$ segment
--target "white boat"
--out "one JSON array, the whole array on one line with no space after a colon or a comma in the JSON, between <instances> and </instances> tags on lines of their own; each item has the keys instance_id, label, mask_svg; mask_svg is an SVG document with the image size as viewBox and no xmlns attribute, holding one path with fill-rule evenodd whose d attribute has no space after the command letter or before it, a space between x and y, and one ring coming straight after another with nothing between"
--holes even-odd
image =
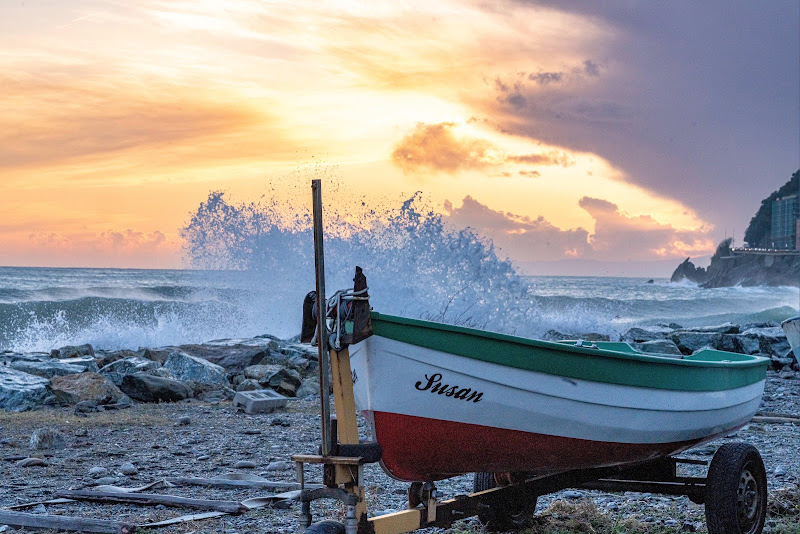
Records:
<instances>
[{"instance_id":1,"label":"white boat","mask_svg":"<svg viewBox=\"0 0 800 534\"><path fill-rule=\"evenodd\" d=\"M800 359L798 356L798 350L800 347L800 317L795 317L786 320L781 323L781 326L784 331L791 346L795 359Z\"/></svg>"},{"instance_id":2,"label":"white boat","mask_svg":"<svg viewBox=\"0 0 800 534\"><path fill-rule=\"evenodd\" d=\"M757 411L763 391L768 359L707 349L681 359L640 353L624 343L548 342L423 321L371 313L373 335L350 347L356 405L373 427L374 439L382 445L384 469L393 477L409 481L435 480L470 472L521 472L544 474L586 468L632 464L674 454L744 426Z\"/></svg>"}]
</instances>

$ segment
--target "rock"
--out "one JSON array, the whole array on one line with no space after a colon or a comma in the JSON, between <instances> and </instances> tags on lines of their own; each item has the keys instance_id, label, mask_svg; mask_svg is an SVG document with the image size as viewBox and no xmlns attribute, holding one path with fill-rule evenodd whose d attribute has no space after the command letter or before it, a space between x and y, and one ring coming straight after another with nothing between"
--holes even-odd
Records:
<instances>
[{"instance_id":1,"label":"rock","mask_svg":"<svg viewBox=\"0 0 800 534\"><path fill-rule=\"evenodd\" d=\"M180 416L176 422L176 426L186 426L190 424L192 419L188 416Z\"/></svg>"},{"instance_id":2,"label":"rock","mask_svg":"<svg viewBox=\"0 0 800 534\"><path fill-rule=\"evenodd\" d=\"M695 332L709 333L728 334L739 334L739 326L731 322L727 322L722 324L718 325L698 327L691 328L690 331Z\"/></svg>"},{"instance_id":3,"label":"rock","mask_svg":"<svg viewBox=\"0 0 800 534\"><path fill-rule=\"evenodd\" d=\"M675 270L671 276L670 282L680 282L683 280L687 280L691 282L698 283L705 282L708 277L708 274L705 268L698 268L689 260L691 259L687 257Z\"/></svg>"},{"instance_id":4,"label":"rock","mask_svg":"<svg viewBox=\"0 0 800 534\"><path fill-rule=\"evenodd\" d=\"M229 382L224 368L201 358L179 351L173 351L164 363L163 367L171 372L176 379L188 381L192 381L204 384L227 386Z\"/></svg>"},{"instance_id":5,"label":"rock","mask_svg":"<svg viewBox=\"0 0 800 534\"><path fill-rule=\"evenodd\" d=\"M267 471L281 471L291 469L292 465L288 462L284 461L277 461L269 463L265 469Z\"/></svg>"},{"instance_id":6,"label":"rock","mask_svg":"<svg viewBox=\"0 0 800 534\"><path fill-rule=\"evenodd\" d=\"M157 362L136 356L132 356L114 361L100 369L100 373L108 377L115 385L119 386L122 382L122 378L126 375L141 372L149 372L162 366Z\"/></svg>"},{"instance_id":7,"label":"rock","mask_svg":"<svg viewBox=\"0 0 800 534\"><path fill-rule=\"evenodd\" d=\"M130 462L124 462L120 468L121 473L126 476L133 476L138 474L138 469Z\"/></svg>"},{"instance_id":8,"label":"rock","mask_svg":"<svg viewBox=\"0 0 800 534\"><path fill-rule=\"evenodd\" d=\"M776 356L772 356L765 354L759 354L760 356L764 356L771 359L771 369L779 371L787 367L790 369L795 360L792 358L781 358Z\"/></svg>"},{"instance_id":9,"label":"rock","mask_svg":"<svg viewBox=\"0 0 800 534\"><path fill-rule=\"evenodd\" d=\"M320 394L320 386L318 380L315 378L308 378L303 380L300 386L295 393L298 398L307 398L316 395Z\"/></svg>"},{"instance_id":10,"label":"rock","mask_svg":"<svg viewBox=\"0 0 800 534\"><path fill-rule=\"evenodd\" d=\"M100 466L93 466L93 467L89 469L88 474L93 477L96 478L101 477L107 474L108 473L108 469L104 467Z\"/></svg>"},{"instance_id":11,"label":"rock","mask_svg":"<svg viewBox=\"0 0 800 534\"><path fill-rule=\"evenodd\" d=\"M585 333L578 337L582 340L589 341L609 341L610 337L605 334L595 333L589 332L591 333Z\"/></svg>"},{"instance_id":12,"label":"rock","mask_svg":"<svg viewBox=\"0 0 800 534\"><path fill-rule=\"evenodd\" d=\"M51 393L48 380L44 378L17 371L4 366L0 366L0 408L7 411L18 412L40 408L47 400Z\"/></svg>"},{"instance_id":13,"label":"rock","mask_svg":"<svg viewBox=\"0 0 800 534\"><path fill-rule=\"evenodd\" d=\"M574 490L567 490L562 492L562 494L561 494L563 498L573 500L580 499L584 497L584 493L580 491Z\"/></svg>"},{"instance_id":14,"label":"rock","mask_svg":"<svg viewBox=\"0 0 800 534\"><path fill-rule=\"evenodd\" d=\"M124 358L133 357L137 355L135 352L128 350L108 351L98 350L95 355L95 360L99 368L103 368L109 364Z\"/></svg>"},{"instance_id":15,"label":"rock","mask_svg":"<svg viewBox=\"0 0 800 534\"><path fill-rule=\"evenodd\" d=\"M191 388L179 381L166 378L149 375L145 373L138 373L124 376L120 389L132 398L142 402L175 402L192 397L193 393Z\"/></svg>"},{"instance_id":16,"label":"rock","mask_svg":"<svg viewBox=\"0 0 800 534\"><path fill-rule=\"evenodd\" d=\"M289 397L294 397L298 388L300 387L302 380L299 374L296 370L284 368L275 373L265 380L260 382L263 385L267 385L279 393Z\"/></svg>"},{"instance_id":17,"label":"rock","mask_svg":"<svg viewBox=\"0 0 800 534\"><path fill-rule=\"evenodd\" d=\"M95 481L95 485L112 485L117 483L118 482L118 478L113 476L106 476L108 477L103 477L99 478Z\"/></svg>"},{"instance_id":18,"label":"rock","mask_svg":"<svg viewBox=\"0 0 800 534\"><path fill-rule=\"evenodd\" d=\"M242 391L253 391L262 389L261 384L257 380L253 379L246 379L234 388L237 392Z\"/></svg>"},{"instance_id":19,"label":"rock","mask_svg":"<svg viewBox=\"0 0 800 534\"><path fill-rule=\"evenodd\" d=\"M782 477L786 475L786 469L782 466L777 466L774 470L773 475L776 477Z\"/></svg>"},{"instance_id":20,"label":"rock","mask_svg":"<svg viewBox=\"0 0 800 534\"><path fill-rule=\"evenodd\" d=\"M276 426L289 427L291 426L291 422L289 420L279 417L274 417L270 422L270 426Z\"/></svg>"},{"instance_id":21,"label":"rock","mask_svg":"<svg viewBox=\"0 0 800 534\"><path fill-rule=\"evenodd\" d=\"M44 427L35 430L32 434L29 441L29 447L35 450L58 449L62 449L67 447L67 443L65 439L58 430L48 427Z\"/></svg>"},{"instance_id":22,"label":"rock","mask_svg":"<svg viewBox=\"0 0 800 534\"><path fill-rule=\"evenodd\" d=\"M278 365L265 365L255 365L246 367L243 372L245 378L260 381L269 376L281 370L283 368Z\"/></svg>"},{"instance_id":23,"label":"rock","mask_svg":"<svg viewBox=\"0 0 800 534\"><path fill-rule=\"evenodd\" d=\"M792 379L797 377L798 373L795 371L791 369L784 368L781 372L780 370L779 377L782 379Z\"/></svg>"},{"instance_id":24,"label":"rock","mask_svg":"<svg viewBox=\"0 0 800 534\"><path fill-rule=\"evenodd\" d=\"M721 338L721 334L713 333L706 333L690 331L680 331L672 334L671 339L678 347L682 354L689 355L704 347L713 347L717 345Z\"/></svg>"},{"instance_id":25,"label":"rock","mask_svg":"<svg viewBox=\"0 0 800 534\"><path fill-rule=\"evenodd\" d=\"M663 328L658 330L652 329L653 330L634 327L626 331L621 337L621 341L632 343L643 343L645 342L663 339L669 330Z\"/></svg>"},{"instance_id":26,"label":"rock","mask_svg":"<svg viewBox=\"0 0 800 534\"><path fill-rule=\"evenodd\" d=\"M47 510L45 506L41 503L36 506L32 508L30 512L34 514L46 514Z\"/></svg>"},{"instance_id":27,"label":"rock","mask_svg":"<svg viewBox=\"0 0 800 534\"><path fill-rule=\"evenodd\" d=\"M166 349L155 349L143 348L136 352L136 355L142 358L148 359L161 364L165 362L172 350Z\"/></svg>"},{"instance_id":28,"label":"rock","mask_svg":"<svg viewBox=\"0 0 800 534\"><path fill-rule=\"evenodd\" d=\"M43 458L30 457L17 461L16 464L19 467L34 467L39 466L44 467L48 465L48 464Z\"/></svg>"},{"instance_id":29,"label":"rock","mask_svg":"<svg viewBox=\"0 0 800 534\"><path fill-rule=\"evenodd\" d=\"M116 403L123 397L122 391L108 379L100 374L91 372L82 372L84 373L56 377L51 380L51 387L58 401L65 404L73 404L84 401L90 401L100 405L106 405Z\"/></svg>"},{"instance_id":30,"label":"rock","mask_svg":"<svg viewBox=\"0 0 800 534\"><path fill-rule=\"evenodd\" d=\"M95 358L89 355L79 357L62 359L56 360L64 364L73 365L82 367L86 370L92 372L98 372L99 368L96 362Z\"/></svg>"},{"instance_id":31,"label":"rock","mask_svg":"<svg viewBox=\"0 0 800 534\"><path fill-rule=\"evenodd\" d=\"M91 413L104 412L105 408L93 401L81 401L76 404L73 411L76 415L83 415Z\"/></svg>"},{"instance_id":32,"label":"rock","mask_svg":"<svg viewBox=\"0 0 800 534\"><path fill-rule=\"evenodd\" d=\"M262 363L271 363L271 354L269 349L259 346L249 346L237 344L232 346L196 345L182 345L177 348L179 351L191 356L204 360L222 367L231 373L237 373L242 371L246 367Z\"/></svg>"},{"instance_id":33,"label":"rock","mask_svg":"<svg viewBox=\"0 0 800 534\"><path fill-rule=\"evenodd\" d=\"M242 460L236 462L233 467L239 469L252 469L256 467L256 463L255 463L251 461Z\"/></svg>"},{"instance_id":34,"label":"rock","mask_svg":"<svg viewBox=\"0 0 800 534\"><path fill-rule=\"evenodd\" d=\"M78 346L65 346L58 349L53 349L50 354L50 358L61 358L65 359L74 358L87 355L93 357L95 356L95 352L93 348L90 344L85 344Z\"/></svg>"},{"instance_id":35,"label":"rock","mask_svg":"<svg viewBox=\"0 0 800 534\"><path fill-rule=\"evenodd\" d=\"M56 359L31 361L27 360L15 360L8 366L19 371L49 379L57 376L61 376L85 372L85 367L62 363L62 362Z\"/></svg>"},{"instance_id":36,"label":"rock","mask_svg":"<svg viewBox=\"0 0 800 534\"><path fill-rule=\"evenodd\" d=\"M643 352L660 354L664 354L681 356L682 354L679 348L672 340L664 339L655 340L634 344L634 348Z\"/></svg>"}]
</instances>

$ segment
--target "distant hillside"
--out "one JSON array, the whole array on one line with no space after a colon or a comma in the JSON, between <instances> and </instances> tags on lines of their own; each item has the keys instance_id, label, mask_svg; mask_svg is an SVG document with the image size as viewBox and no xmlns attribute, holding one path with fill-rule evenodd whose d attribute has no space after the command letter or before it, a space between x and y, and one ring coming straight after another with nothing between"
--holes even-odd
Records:
<instances>
[{"instance_id":1,"label":"distant hillside","mask_svg":"<svg viewBox=\"0 0 800 534\"><path fill-rule=\"evenodd\" d=\"M800 190L800 169L792 175L788 182L778 190L774 192L761 202L761 206L753 218L752 218L744 236L744 241L752 247L768 248L770 246L771 238L772 202L778 198L792 194L797 194Z\"/></svg>"},{"instance_id":2,"label":"distant hillside","mask_svg":"<svg viewBox=\"0 0 800 534\"><path fill-rule=\"evenodd\" d=\"M770 286L800 286L800 251L779 256L735 253L731 250L732 239L728 238L720 243L707 269L696 267L688 258L676 268L671 277L672 283L687 279L704 287L755 286L763 285ZM763 200L759 209L751 221L745 234L745 241L752 247L769 248L771 244L772 224L772 202L778 198L800 192L800 170L795 172L786 184Z\"/></svg>"}]
</instances>

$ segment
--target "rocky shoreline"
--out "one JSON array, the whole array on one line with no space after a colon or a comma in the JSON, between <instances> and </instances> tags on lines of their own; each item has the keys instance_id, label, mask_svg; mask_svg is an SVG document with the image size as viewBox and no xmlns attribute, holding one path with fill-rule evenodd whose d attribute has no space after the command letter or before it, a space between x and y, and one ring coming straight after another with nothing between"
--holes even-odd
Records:
<instances>
[{"instance_id":1,"label":"rocky shoreline","mask_svg":"<svg viewBox=\"0 0 800 534\"><path fill-rule=\"evenodd\" d=\"M0 507L50 499L60 490L91 488L106 484L132 488L169 477L215 477L238 473L290 484L295 478L289 455L316 450L319 432L316 348L266 335L249 339L216 340L204 344L114 351L96 350L90 346L64 347L46 353L1 353L0 361ZM678 356L707 347L769 357L771 363L760 413L765 416L735 434L688 452L691 457L709 460L718 446L731 439L749 441L759 448L767 466L772 501L796 500L798 480L798 364L779 326L765 323L686 329L674 324L630 329L618 337L640 350ZM659 532L704 531L703 508L681 497L568 490L540 498L538 512L545 518L559 517L565 510L589 507L602 516L631 518L646 530L660 528ZM161 528L171 532L294 532L299 508L295 501L277 501L270 506L233 515ZM120 504L77 503L43 504L30 509L39 513L124 520L138 525L184 514L176 509ZM406 507L406 484L390 479L374 464L366 470L368 507L375 514ZM293 400L273 414L245 413L231 402L238 391L258 390L268 388ZM172 486L158 492L207 499L240 500L272 493L249 488L192 487ZM768 531L780 532L787 520L797 529L796 502L768 521ZM443 481L439 488L448 496L472 491L471 475ZM579 335L550 331L547 338L601 340L608 337L589 333ZM315 504L315 518L337 517L337 506ZM457 532L482 532L474 518L459 526ZM367 439L367 425L360 419L359 432ZM320 480L320 474L311 472L310 480Z\"/></svg>"}]
</instances>

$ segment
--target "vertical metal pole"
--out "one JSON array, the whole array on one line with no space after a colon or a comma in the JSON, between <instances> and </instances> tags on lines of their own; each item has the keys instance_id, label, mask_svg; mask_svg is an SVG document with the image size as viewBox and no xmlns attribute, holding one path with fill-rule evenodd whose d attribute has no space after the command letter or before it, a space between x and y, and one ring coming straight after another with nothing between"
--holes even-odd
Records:
<instances>
[{"instance_id":1,"label":"vertical metal pole","mask_svg":"<svg viewBox=\"0 0 800 534\"><path fill-rule=\"evenodd\" d=\"M319 375L322 428L322 441L321 448L323 456L328 456L330 452L330 427L331 423L330 416L328 366L328 334L325 321L326 311L323 235L321 183L318 179L312 181L313 211L313 227L315 251L317 310L317 328Z\"/></svg>"}]
</instances>

